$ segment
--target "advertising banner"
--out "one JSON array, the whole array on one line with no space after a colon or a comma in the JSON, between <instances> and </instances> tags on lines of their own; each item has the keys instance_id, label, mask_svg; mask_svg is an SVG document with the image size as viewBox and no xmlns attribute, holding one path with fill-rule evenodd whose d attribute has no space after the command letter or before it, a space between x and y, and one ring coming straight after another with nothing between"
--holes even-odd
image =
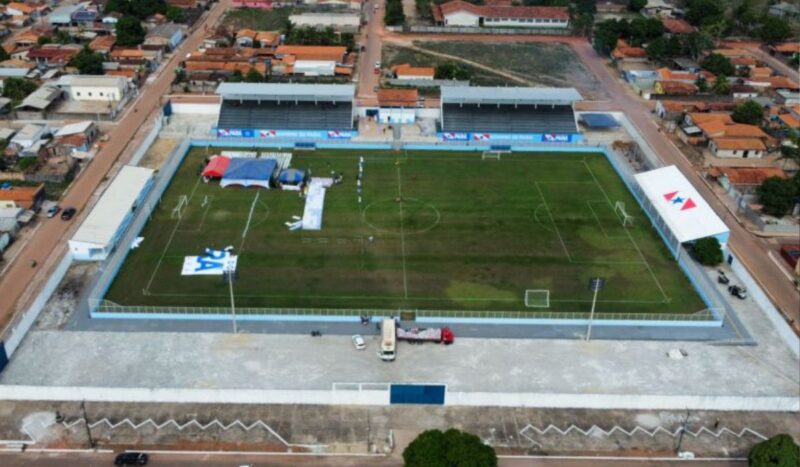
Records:
<instances>
[{"instance_id":1,"label":"advertising banner","mask_svg":"<svg viewBox=\"0 0 800 467\"><path fill-rule=\"evenodd\" d=\"M231 137L246 138L250 138L254 137L254 133L252 129L217 129L217 133L218 137Z\"/></svg>"},{"instance_id":2,"label":"advertising banner","mask_svg":"<svg viewBox=\"0 0 800 467\"><path fill-rule=\"evenodd\" d=\"M440 134L442 140L447 141L469 141L469 133L463 132L445 132Z\"/></svg>"},{"instance_id":3,"label":"advertising banner","mask_svg":"<svg viewBox=\"0 0 800 467\"><path fill-rule=\"evenodd\" d=\"M542 134L542 142L553 143L571 143L571 135L567 134Z\"/></svg>"},{"instance_id":4,"label":"advertising banner","mask_svg":"<svg viewBox=\"0 0 800 467\"><path fill-rule=\"evenodd\" d=\"M204 256L189 256L185 257L182 269L181 275L185 276L196 275L221 275L226 271L235 271L238 260L238 256L232 255L229 249L220 251L216 250L206 249Z\"/></svg>"}]
</instances>

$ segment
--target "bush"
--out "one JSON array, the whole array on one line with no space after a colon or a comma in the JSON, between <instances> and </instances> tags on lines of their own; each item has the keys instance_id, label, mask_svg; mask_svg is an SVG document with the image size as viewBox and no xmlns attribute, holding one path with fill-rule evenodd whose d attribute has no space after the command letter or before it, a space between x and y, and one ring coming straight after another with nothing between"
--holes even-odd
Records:
<instances>
[{"instance_id":1,"label":"bush","mask_svg":"<svg viewBox=\"0 0 800 467\"><path fill-rule=\"evenodd\" d=\"M429 430L425 431L409 444L403 452L404 466L409 467L497 467L497 457L492 447L483 444L477 436L454 429L450 429L445 432L438 430Z\"/></svg>"},{"instance_id":2,"label":"bush","mask_svg":"<svg viewBox=\"0 0 800 467\"><path fill-rule=\"evenodd\" d=\"M724 258L720 243L715 237L707 237L696 241L692 249L693 254L696 260L703 265L708 266L714 266L720 264Z\"/></svg>"},{"instance_id":3,"label":"bush","mask_svg":"<svg viewBox=\"0 0 800 467\"><path fill-rule=\"evenodd\" d=\"M720 54L712 53L707 56L701 63L702 68L716 75L732 76L735 72L735 67L728 58Z\"/></svg>"},{"instance_id":4,"label":"bush","mask_svg":"<svg viewBox=\"0 0 800 467\"><path fill-rule=\"evenodd\" d=\"M800 448L788 434L779 434L769 439L756 444L751 450L748 456L748 462L750 467L795 467L800 465Z\"/></svg>"},{"instance_id":5,"label":"bush","mask_svg":"<svg viewBox=\"0 0 800 467\"><path fill-rule=\"evenodd\" d=\"M752 100L748 100L736 106L732 114L732 118L735 122L740 123L754 125L759 125L763 119L764 111L760 104Z\"/></svg>"},{"instance_id":6,"label":"bush","mask_svg":"<svg viewBox=\"0 0 800 467\"><path fill-rule=\"evenodd\" d=\"M771 216L780 217L784 216L793 206L798 196L797 189L794 182L790 179L786 179L779 177L770 177L764 181L758 189L759 200L763 207L763 212Z\"/></svg>"}]
</instances>

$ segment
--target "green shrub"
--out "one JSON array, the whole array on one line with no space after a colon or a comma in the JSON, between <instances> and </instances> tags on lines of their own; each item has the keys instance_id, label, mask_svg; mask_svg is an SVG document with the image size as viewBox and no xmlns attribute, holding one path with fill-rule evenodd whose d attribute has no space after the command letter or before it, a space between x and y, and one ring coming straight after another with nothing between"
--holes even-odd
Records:
<instances>
[{"instance_id":1,"label":"green shrub","mask_svg":"<svg viewBox=\"0 0 800 467\"><path fill-rule=\"evenodd\" d=\"M708 237L697 240L694 244L692 249L693 255L697 261L706 266L714 266L720 264L723 260L723 253L719 241L714 237Z\"/></svg>"},{"instance_id":2,"label":"green shrub","mask_svg":"<svg viewBox=\"0 0 800 467\"><path fill-rule=\"evenodd\" d=\"M800 446L794 442L793 438L787 434L779 434L769 439L756 444L751 450L748 456L748 462L750 467L797 467L800 463Z\"/></svg>"}]
</instances>

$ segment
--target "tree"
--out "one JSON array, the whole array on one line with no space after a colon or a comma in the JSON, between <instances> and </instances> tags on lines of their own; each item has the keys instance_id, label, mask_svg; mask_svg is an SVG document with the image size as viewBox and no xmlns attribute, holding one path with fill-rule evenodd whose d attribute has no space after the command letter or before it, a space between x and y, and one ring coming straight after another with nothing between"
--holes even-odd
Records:
<instances>
[{"instance_id":1,"label":"tree","mask_svg":"<svg viewBox=\"0 0 800 467\"><path fill-rule=\"evenodd\" d=\"M116 44L123 47L139 46L144 40L145 36L145 32L139 19L133 16L124 16L119 19L115 27L115 30L117 38Z\"/></svg>"},{"instance_id":2,"label":"tree","mask_svg":"<svg viewBox=\"0 0 800 467\"><path fill-rule=\"evenodd\" d=\"M241 71L237 69L238 70L234 70L230 77L229 77L227 81L236 83L237 82L241 82L245 79Z\"/></svg>"},{"instance_id":3,"label":"tree","mask_svg":"<svg viewBox=\"0 0 800 467\"><path fill-rule=\"evenodd\" d=\"M647 5L647 0L628 0L628 8L629 10L634 12L638 12Z\"/></svg>"},{"instance_id":4,"label":"tree","mask_svg":"<svg viewBox=\"0 0 800 467\"><path fill-rule=\"evenodd\" d=\"M50 37L46 36L39 36L37 40L37 45L41 46L44 45L51 43L52 39Z\"/></svg>"},{"instance_id":5,"label":"tree","mask_svg":"<svg viewBox=\"0 0 800 467\"><path fill-rule=\"evenodd\" d=\"M763 109L760 104L752 100L748 100L736 106L732 114L732 118L735 122L753 125L760 125L763 119Z\"/></svg>"},{"instance_id":6,"label":"tree","mask_svg":"<svg viewBox=\"0 0 800 467\"><path fill-rule=\"evenodd\" d=\"M10 59L10 56L4 48L0 47L0 61L4 61Z\"/></svg>"},{"instance_id":7,"label":"tree","mask_svg":"<svg viewBox=\"0 0 800 467\"><path fill-rule=\"evenodd\" d=\"M587 37L591 35L592 30L594 23L594 15L586 13L574 16L570 21L573 31L577 34L581 36Z\"/></svg>"},{"instance_id":8,"label":"tree","mask_svg":"<svg viewBox=\"0 0 800 467\"><path fill-rule=\"evenodd\" d=\"M788 22L785 18L768 15L763 21L761 26L758 31L758 35L761 39L769 44L780 42L790 37L792 32Z\"/></svg>"},{"instance_id":9,"label":"tree","mask_svg":"<svg viewBox=\"0 0 800 467\"><path fill-rule=\"evenodd\" d=\"M685 36L682 43L684 52L696 60L706 52L713 49L714 45L714 39L706 32L700 31L691 33Z\"/></svg>"},{"instance_id":10,"label":"tree","mask_svg":"<svg viewBox=\"0 0 800 467\"><path fill-rule=\"evenodd\" d=\"M769 439L756 444L751 450L748 456L748 463L750 467L795 467L800 465L800 446L787 434L779 434Z\"/></svg>"},{"instance_id":11,"label":"tree","mask_svg":"<svg viewBox=\"0 0 800 467\"><path fill-rule=\"evenodd\" d=\"M723 261L724 257L720 244L717 238L713 237L706 237L695 241L692 250L693 255L700 264L707 266L714 266L719 264Z\"/></svg>"},{"instance_id":12,"label":"tree","mask_svg":"<svg viewBox=\"0 0 800 467\"><path fill-rule=\"evenodd\" d=\"M134 16L142 21L147 17L156 13L165 14L168 9L165 0L108 0L104 10L106 12L117 12L126 15Z\"/></svg>"},{"instance_id":13,"label":"tree","mask_svg":"<svg viewBox=\"0 0 800 467\"><path fill-rule=\"evenodd\" d=\"M679 38L672 36L668 38L660 37L650 41L645 50L650 58L660 61L664 61L681 55L682 48Z\"/></svg>"},{"instance_id":14,"label":"tree","mask_svg":"<svg viewBox=\"0 0 800 467\"><path fill-rule=\"evenodd\" d=\"M247 82L252 83L258 83L263 81L263 75L256 70L255 68L251 68L247 73L245 76L244 80Z\"/></svg>"},{"instance_id":15,"label":"tree","mask_svg":"<svg viewBox=\"0 0 800 467\"><path fill-rule=\"evenodd\" d=\"M695 25L701 26L717 22L723 18L723 9L720 2L716 0L690 0L688 3L688 10L686 14L686 19L691 23Z\"/></svg>"},{"instance_id":16,"label":"tree","mask_svg":"<svg viewBox=\"0 0 800 467\"><path fill-rule=\"evenodd\" d=\"M631 45L638 46L650 40L662 37L664 31L664 27L661 21L655 18L651 18L637 17L630 22L630 39Z\"/></svg>"},{"instance_id":17,"label":"tree","mask_svg":"<svg viewBox=\"0 0 800 467\"><path fill-rule=\"evenodd\" d=\"M401 0L387 0L385 10L384 21L386 25L393 26L399 26L404 24L406 20Z\"/></svg>"},{"instance_id":18,"label":"tree","mask_svg":"<svg viewBox=\"0 0 800 467\"><path fill-rule=\"evenodd\" d=\"M770 177L764 181L758 189L759 199L765 213L777 217L781 217L787 213L793 206L798 196L794 183L790 180L779 177Z\"/></svg>"},{"instance_id":19,"label":"tree","mask_svg":"<svg viewBox=\"0 0 800 467\"><path fill-rule=\"evenodd\" d=\"M703 76L699 76L696 80L694 84L697 86L699 92L708 92L709 90L709 86L707 81L705 77Z\"/></svg>"},{"instance_id":20,"label":"tree","mask_svg":"<svg viewBox=\"0 0 800 467\"><path fill-rule=\"evenodd\" d=\"M168 6L166 10L166 14L165 15L168 20L177 23L182 23L185 21L185 17L183 9L173 6Z\"/></svg>"},{"instance_id":21,"label":"tree","mask_svg":"<svg viewBox=\"0 0 800 467\"><path fill-rule=\"evenodd\" d=\"M73 39L71 35L66 31L58 31L55 37L55 41L60 44L69 44L73 42Z\"/></svg>"},{"instance_id":22,"label":"tree","mask_svg":"<svg viewBox=\"0 0 800 467\"><path fill-rule=\"evenodd\" d=\"M457 64L453 62L445 62L436 66L435 71L435 79L456 80L468 80L472 77L472 73L470 69L463 65Z\"/></svg>"},{"instance_id":23,"label":"tree","mask_svg":"<svg viewBox=\"0 0 800 467\"><path fill-rule=\"evenodd\" d=\"M100 75L104 73L103 66L104 60L101 54L92 52L88 47L84 47L70 62L69 65L77 68L80 74L93 75Z\"/></svg>"},{"instance_id":24,"label":"tree","mask_svg":"<svg viewBox=\"0 0 800 467\"><path fill-rule=\"evenodd\" d=\"M707 56L701 63L702 68L716 75L723 75L728 76L733 75L735 71L735 67L728 58L720 54L712 53Z\"/></svg>"},{"instance_id":25,"label":"tree","mask_svg":"<svg viewBox=\"0 0 800 467\"><path fill-rule=\"evenodd\" d=\"M497 457L493 448L482 443L477 436L454 429L450 429L445 432L438 430L429 430L425 431L409 444L403 452L404 467L497 467Z\"/></svg>"},{"instance_id":26,"label":"tree","mask_svg":"<svg viewBox=\"0 0 800 467\"><path fill-rule=\"evenodd\" d=\"M620 38L629 36L631 30L630 23L624 19L618 20L612 19L595 24L593 42L594 48L599 52L603 54L608 54L614 49L617 41Z\"/></svg>"},{"instance_id":27,"label":"tree","mask_svg":"<svg viewBox=\"0 0 800 467\"><path fill-rule=\"evenodd\" d=\"M12 101L17 103L21 101L39 87L38 83L30 79L13 77L4 80L2 94L5 97L12 99Z\"/></svg>"},{"instance_id":28,"label":"tree","mask_svg":"<svg viewBox=\"0 0 800 467\"><path fill-rule=\"evenodd\" d=\"M790 130L786 139L780 147L780 153L779 160L788 161L793 161L800 166L800 131L794 130Z\"/></svg>"},{"instance_id":29,"label":"tree","mask_svg":"<svg viewBox=\"0 0 800 467\"><path fill-rule=\"evenodd\" d=\"M730 94L732 90L730 82L728 80L726 75L722 74L718 74L711 89L712 92L718 95L726 95Z\"/></svg>"}]
</instances>

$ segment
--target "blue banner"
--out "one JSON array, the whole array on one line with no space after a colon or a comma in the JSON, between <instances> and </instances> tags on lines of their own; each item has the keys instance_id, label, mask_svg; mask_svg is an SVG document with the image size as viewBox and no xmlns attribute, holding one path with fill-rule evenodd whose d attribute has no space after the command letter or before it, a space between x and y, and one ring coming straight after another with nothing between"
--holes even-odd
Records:
<instances>
[{"instance_id":1,"label":"blue banner","mask_svg":"<svg viewBox=\"0 0 800 467\"><path fill-rule=\"evenodd\" d=\"M296 139L337 140L347 140L357 136L357 132L353 130L333 130L329 131L323 130L277 130L267 129L263 130L247 129L233 129L217 128L217 137L254 138L261 138L270 139L277 138Z\"/></svg>"},{"instance_id":2,"label":"blue banner","mask_svg":"<svg viewBox=\"0 0 800 467\"><path fill-rule=\"evenodd\" d=\"M551 134L529 133L500 133L478 132L442 132L438 134L441 141L465 141L482 142L505 141L521 141L532 142L555 143L571 143L579 140L580 135L570 134Z\"/></svg>"}]
</instances>

